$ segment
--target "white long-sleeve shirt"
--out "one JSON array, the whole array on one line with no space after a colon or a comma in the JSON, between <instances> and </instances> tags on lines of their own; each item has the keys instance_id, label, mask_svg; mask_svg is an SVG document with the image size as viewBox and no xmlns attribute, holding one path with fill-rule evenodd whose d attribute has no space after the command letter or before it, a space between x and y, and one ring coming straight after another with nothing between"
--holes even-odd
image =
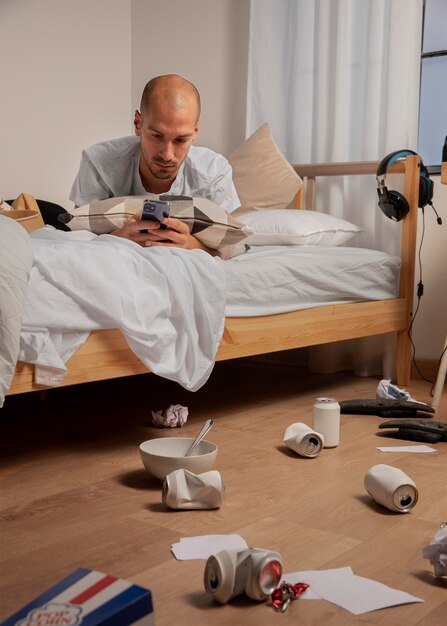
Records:
<instances>
[{"instance_id":1,"label":"white long-sleeve shirt","mask_svg":"<svg viewBox=\"0 0 447 626\"><path fill-rule=\"evenodd\" d=\"M140 153L140 139L136 136L129 136L97 143L83 151L79 171L71 189L70 198L78 207L95 200L132 195L143 195L147 193L142 183L139 171ZM232 169L225 156L203 147L191 146L187 156L180 168L170 190L165 194L196 196L205 197L230 212L241 205L232 178Z\"/></svg>"}]
</instances>

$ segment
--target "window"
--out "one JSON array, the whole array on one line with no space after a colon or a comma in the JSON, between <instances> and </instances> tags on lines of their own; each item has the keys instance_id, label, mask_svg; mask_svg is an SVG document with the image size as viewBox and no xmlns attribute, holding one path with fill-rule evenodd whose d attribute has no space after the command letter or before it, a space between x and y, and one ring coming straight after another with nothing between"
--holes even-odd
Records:
<instances>
[{"instance_id":1,"label":"window","mask_svg":"<svg viewBox=\"0 0 447 626\"><path fill-rule=\"evenodd\" d=\"M424 12L421 63L421 77L418 149L424 163L428 168L430 173L439 173L443 147L447 131L447 0L424 0Z\"/></svg>"}]
</instances>

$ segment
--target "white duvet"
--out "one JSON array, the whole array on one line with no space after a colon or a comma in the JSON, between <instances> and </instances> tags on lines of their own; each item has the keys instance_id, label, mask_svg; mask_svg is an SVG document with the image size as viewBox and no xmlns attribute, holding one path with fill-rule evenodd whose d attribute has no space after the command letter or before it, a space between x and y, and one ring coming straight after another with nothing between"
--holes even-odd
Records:
<instances>
[{"instance_id":1,"label":"white duvet","mask_svg":"<svg viewBox=\"0 0 447 626\"><path fill-rule=\"evenodd\" d=\"M36 383L56 386L66 375L65 363L86 339L91 329L118 328L123 332L129 346L139 359L154 373L176 382L190 390L195 391L206 382L213 368L215 356L223 333L226 285L223 261L199 250L189 251L173 248L145 248L124 239L108 235L97 237L83 232L67 233L46 227L31 234L34 261L28 286L27 299L23 319L19 360L36 364Z\"/></svg>"},{"instance_id":2,"label":"white duvet","mask_svg":"<svg viewBox=\"0 0 447 626\"><path fill-rule=\"evenodd\" d=\"M21 319L25 303L27 285L32 264L32 252L30 240L28 233L18 222L6 216L0 215L0 409L3 405L6 393L13 377L19 351Z\"/></svg>"}]
</instances>

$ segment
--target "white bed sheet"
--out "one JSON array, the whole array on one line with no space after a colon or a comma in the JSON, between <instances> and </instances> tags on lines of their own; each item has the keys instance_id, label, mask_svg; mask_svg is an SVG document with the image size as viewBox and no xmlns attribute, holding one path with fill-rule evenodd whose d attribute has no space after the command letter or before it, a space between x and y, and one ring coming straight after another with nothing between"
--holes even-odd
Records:
<instances>
[{"instance_id":1,"label":"white bed sheet","mask_svg":"<svg viewBox=\"0 0 447 626\"><path fill-rule=\"evenodd\" d=\"M225 262L204 252L164 248L145 249L129 241L108 235L98 237L84 231L66 233L47 226L32 234L34 261L28 286L21 336L19 360L36 364L35 379L39 384L58 385L67 373L65 363L84 342L92 329L120 328L131 349L152 372L175 381L190 390L196 390L206 382L212 370L224 327L224 317L267 315L336 303L388 299L397 294L400 259L377 251L344 247L302 246L254 246L246 253Z\"/></svg>"},{"instance_id":2,"label":"white bed sheet","mask_svg":"<svg viewBox=\"0 0 447 626\"><path fill-rule=\"evenodd\" d=\"M400 257L391 256L385 253L373 250L340 246L339 247L301 246L254 246L246 253L227 261L225 265L227 282L226 317L235 317L258 316L285 312L338 303L388 299L397 296L401 261Z\"/></svg>"}]
</instances>

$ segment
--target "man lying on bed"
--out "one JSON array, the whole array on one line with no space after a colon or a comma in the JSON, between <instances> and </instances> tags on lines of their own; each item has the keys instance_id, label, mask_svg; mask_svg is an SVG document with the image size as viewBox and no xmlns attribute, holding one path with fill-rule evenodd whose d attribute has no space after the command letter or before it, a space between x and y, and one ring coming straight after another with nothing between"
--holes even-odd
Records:
<instances>
[{"instance_id":1,"label":"man lying on bed","mask_svg":"<svg viewBox=\"0 0 447 626\"><path fill-rule=\"evenodd\" d=\"M80 167L69 197L77 206L112 197L142 195L146 193L197 196L205 197L229 211L236 209L240 204L232 178L232 169L225 157L206 148L192 146L199 130L201 105L199 93L194 85L178 75L165 75L154 78L147 83L142 94L140 109L134 116L135 136L114 139L94 145L83 151ZM208 249L191 234L186 224L175 218L163 218L167 228L160 231L160 223L148 221L132 221L111 233L146 246L167 245L190 249L197 248Z\"/></svg>"}]
</instances>

